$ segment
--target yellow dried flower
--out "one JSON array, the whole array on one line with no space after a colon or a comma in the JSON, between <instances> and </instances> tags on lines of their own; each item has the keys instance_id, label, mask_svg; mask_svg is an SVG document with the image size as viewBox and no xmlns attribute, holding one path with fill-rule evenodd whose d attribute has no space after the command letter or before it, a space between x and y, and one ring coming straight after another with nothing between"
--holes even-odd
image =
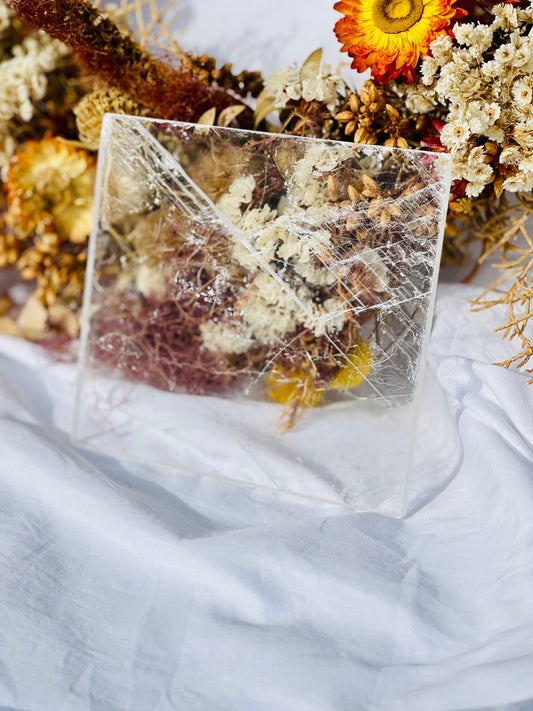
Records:
<instances>
[{"instance_id":1,"label":"yellow dried flower","mask_svg":"<svg viewBox=\"0 0 533 711\"><path fill-rule=\"evenodd\" d=\"M312 378L304 370L286 371L276 364L271 370L267 379L267 387L270 398L275 402L286 405L297 403L301 408L318 406L322 400L323 392L316 389Z\"/></svg>"},{"instance_id":2,"label":"yellow dried flower","mask_svg":"<svg viewBox=\"0 0 533 711\"><path fill-rule=\"evenodd\" d=\"M348 361L341 368L337 374L329 383L329 388L339 391L345 391L356 387L363 383L372 368L372 353L368 342L358 339L354 347L348 356Z\"/></svg>"},{"instance_id":3,"label":"yellow dried flower","mask_svg":"<svg viewBox=\"0 0 533 711\"><path fill-rule=\"evenodd\" d=\"M95 91L84 96L74 108L74 112L80 141L90 150L97 150L99 146L101 129L103 117L106 112L139 116L147 114L146 109L125 93L115 88L108 88Z\"/></svg>"},{"instance_id":4,"label":"yellow dried flower","mask_svg":"<svg viewBox=\"0 0 533 711\"><path fill-rule=\"evenodd\" d=\"M55 138L46 138L40 141L29 141L15 155L9 166L6 182L8 210L6 219L20 239L26 239L34 232L41 236L53 232L63 239L67 239L74 243L80 243L86 240L91 231L93 204L93 187L95 172L95 160L87 151L78 149Z\"/></svg>"}]
</instances>

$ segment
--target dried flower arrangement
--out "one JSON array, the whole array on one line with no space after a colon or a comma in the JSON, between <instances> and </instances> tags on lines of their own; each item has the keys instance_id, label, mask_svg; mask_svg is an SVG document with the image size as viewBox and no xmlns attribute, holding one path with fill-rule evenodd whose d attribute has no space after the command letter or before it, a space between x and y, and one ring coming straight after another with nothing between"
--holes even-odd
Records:
<instances>
[{"instance_id":1,"label":"dried flower arrangement","mask_svg":"<svg viewBox=\"0 0 533 711\"><path fill-rule=\"evenodd\" d=\"M357 71L370 69L373 77L356 93L314 52L300 68L288 67L263 80L259 72L232 73L230 65L217 68L214 58L186 55L169 36L155 0L121 0L119 8L107 9L83 0L0 0L0 62L3 80L0 90L0 170L4 189L0 197L0 268L14 271L30 285L25 304L3 298L0 329L40 340L59 337L73 338L77 333L92 194L92 180L102 118L105 111L237 128L257 128L287 135L456 153L444 251L447 261L465 262L472 254L482 262L495 253L501 254L501 278L475 302L476 309L507 303L510 319L501 327L505 337L518 339L521 351L503 365L527 366L533 352L529 334L533 244L525 225L532 211L533 163L531 100L533 88L533 5L528 1L408 0L392 3L387 0L341 0L334 6L342 15L334 30ZM223 187L229 220L243 210L239 195L258 192L250 186ZM393 207L374 194L376 216L383 230L396 219ZM332 203L347 200L345 189L330 181L325 198ZM147 41L160 43L167 53L157 59L144 48ZM272 190L279 188L271 175Z\"/></svg>"}]
</instances>

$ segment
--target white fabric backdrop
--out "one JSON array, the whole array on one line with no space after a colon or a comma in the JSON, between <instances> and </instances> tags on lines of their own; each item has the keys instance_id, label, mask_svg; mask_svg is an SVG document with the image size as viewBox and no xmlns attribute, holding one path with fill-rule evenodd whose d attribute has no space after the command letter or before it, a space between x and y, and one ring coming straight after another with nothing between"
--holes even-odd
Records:
<instances>
[{"instance_id":1,"label":"white fabric backdrop","mask_svg":"<svg viewBox=\"0 0 533 711\"><path fill-rule=\"evenodd\" d=\"M490 330L501 322L495 313L471 314L466 300L479 292L475 287L441 284L429 357L452 416L460 454L457 461L416 473L407 519L401 521L329 507L86 453L69 445L75 365L53 361L36 346L4 337L0 341L0 711L474 711L527 711L533 708L533 388L525 387L526 376L490 365L514 352ZM335 16L327 2L276 3L195 1L183 45L237 61L239 50L258 60L241 62L270 69L291 59L302 59L321 43L336 55L330 29Z\"/></svg>"}]
</instances>

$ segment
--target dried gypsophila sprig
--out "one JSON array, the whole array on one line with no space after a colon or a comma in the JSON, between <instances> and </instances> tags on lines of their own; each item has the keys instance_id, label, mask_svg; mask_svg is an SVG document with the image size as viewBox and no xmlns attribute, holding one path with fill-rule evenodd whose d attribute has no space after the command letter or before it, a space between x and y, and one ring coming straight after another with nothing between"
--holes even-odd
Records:
<instances>
[{"instance_id":1,"label":"dried gypsophila sprig","mask_svg":"<svg viewBox=\"0 0 533 711\"><path fill-rule=\"evenodd\" d=\"M65 45L43 33L23 38L21 44L12 48L12 56L1 63L2 75L2 81L0 87L0 121L7 121L16 117L28 122L34 114L34 104L45 96L47 85L46 75L57 68L62 58L70 52Z\"/></svg>"},{"instance_id":2,"label":"dried gypsophila sprig","mask_svg":"<svg viewBox=\"0 0 533 711\"><path fill-rule=\"evenodd\" d=\"M407 106L414 111L439 116L445 122L440 135L441 143L455 153L453 179L466 181L466 196L477 197L491 183L497 196L504 190L514 192L530 190L533 186L533 110L530 105L533 94L533 38L531 34L533 5L518 9L509 3L491 8L493 19L490 24L463 23L455 26L455 40L448 36L438 37L431 45L432 56L425 57L421 69L421 78L411 86L397 87L398 92L405 97Z\"/></svg>"},{"instance_id":3,"label":"dried gypsophila sprig","mask_svg":"<svg viewBox=\"0 0 533 711\"><path fill-rule=\"evenodd\" d=\"M3 33L11 24L12 19L14 14L5 1L6 0L0 0L0 33Z\"/></svg>"}]
</instances>

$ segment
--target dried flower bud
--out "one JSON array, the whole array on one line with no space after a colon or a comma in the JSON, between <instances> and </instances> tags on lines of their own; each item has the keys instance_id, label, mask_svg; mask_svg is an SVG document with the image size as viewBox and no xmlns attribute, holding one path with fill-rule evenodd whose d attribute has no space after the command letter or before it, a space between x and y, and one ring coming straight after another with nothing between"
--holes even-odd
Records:
<instances>
[{"instance_id":1,"label":"dried flower bud","mask_svg":"<svg viewBox=\"0 0 533 711\"><path fill-rule=\"evenodd\" d=\"M392 105L388 104L386 104L385 108L390 119L395 123L399 122L400 118L400 115L398 111Z\"/></svg>"},{"instance_id":2,"label":"dried flower bud","mask_svg":"<svg viewBox=\"0 0 533 711\"><path fill-rule=\"evenodd\" d=\"M359 111L361 107L361 102L358 96L355 93L350 95L349 102L350 109L355 113L359 112Z\"/></svg>"},{"instance_id":3,"label":"dried flower bud","mask_svg":"<svg viewBox=\"0 0 533 711\"><path fill-rule=\"evenodd\" d=\"M115 88L110 88L93 92L83 97L73 110L76 117L76 123L80 139L85 146L92 150L97 150L99 146L101 128L103 117L106 112L141 116L146 114L146 109L123 92Z\"/></svg>"}]
</instances>

